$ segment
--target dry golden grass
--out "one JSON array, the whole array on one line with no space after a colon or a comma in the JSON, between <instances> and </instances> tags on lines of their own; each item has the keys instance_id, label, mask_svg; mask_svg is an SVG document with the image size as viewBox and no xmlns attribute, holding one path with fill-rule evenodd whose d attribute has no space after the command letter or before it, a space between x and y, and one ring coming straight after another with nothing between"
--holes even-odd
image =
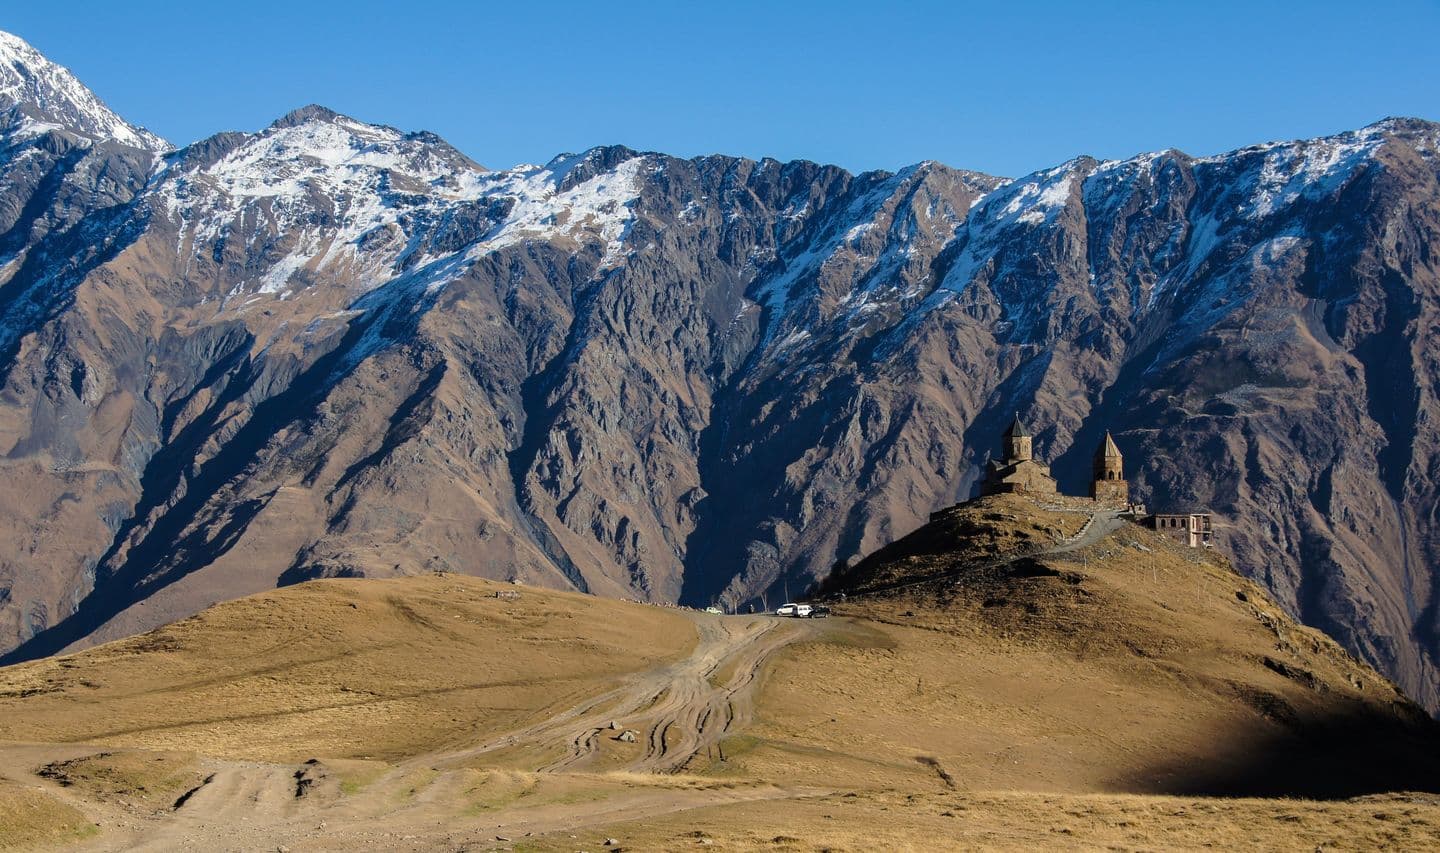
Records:
<instances>
[{"instance_id":1,"label":"dry golden grass","mask_svg":"<svg viewBox=\"0 0 1440 853\"><path fill-rule=\"evenodd\" d=\"M454 799L463 817L502 813L513 808L534 808L553 805L603 801L634 790L688 792L734 788L736 783L722 779L689 775L662 775L621 772L577 773L560 774L497 770L465 770L456 786L462 793Z\"/></svg>"},{"instance_id":2,"label":"dry golden grass","mask_svg":"<svg viewBox=\"0 0 1440 853\"><path fill-rule=\"evenodd\" d=\"M31 786L0 778L0 850L44 847L73 842L97 833L98 827L80 810L49 793Z\"/></svg>"},{"instance_id":3,"label":"dry golden grass","mask_svg":"<svg viewBox=\"0 0 1440 853\"><path fill-rule=\"evenodd\" d=\"M216 757L295 761L313 756L396 759L455 742L471 742L600 691L617 676L684 655L696 639L692 623L673 611L574 594L512 586L448 574L388 580L328 580L283 589L221 605L153 632L68 656L0 669L0 741L72 742L193 751ZM518 599L496 598L495 592L519 592Z\"/></svg>"},{"instance_id":4,"label":"dry golden grass","mask_svg":"<svg viewBox=\"0 0 1440 853\"><path fill-rule=\"evenodd\" d=\"M613 837L622 851L735 850L847 851L1038 850L1197 850L1236 849L1277 851L1432 850L1440 846L1440 803L1433 797L1337 802L1098 795L1061 795L1015 792L985 793L891 792L853 793L705 808L526 839L508 847L516 851L565 851L602 849L603 840Z\"/></svg>"},{"instance_id":5,"label":"dry golden grass","mask_svg":"<svg viewBox=\"0 0 1440 853\"><path fill-rule=\"evenodd\" d=\"M851 594L824 623L712 617L451 576L311 583L220 606L161 630L71 656L0 669L0 783L26 811L0 827L0 843L57 843L104 825L94 849L217 844L230 847L598 849L607 837L628 849L840 850L1029 849L1430 849L1440 845L1440 803L1432 794L1352 798L1370 791L1434 789L1440 739L1433 724L1389 684L1318 632L1297 625L1220 559L1130 525L1078 551L1052 550L1086 518L1060 501L1046 507L1003 496L962 507L846 574ZM613 772L681 732L656 728L621 744L601 718L641 719L632 696L667 707L664 726L698 726L693 706L733 683L759 684L703 708L740 721L672 776ZM200 766L212 777L183 810L138 814L133 803L165 802ZM588 741L596 743L564 772L535 772ZM104 743L102 756L81 747L26 746L22 743ZM1242 795L1308 793L1326 799L1245 799Z\"/></svg>"},{"instance_id":6,"label":"dry golden grass","mask_svg":"<svg viewBox=\"0 0 1440 853\"><path fill-rule=\"evenodd\" d=\"M1019 532L1053 526L1043 515L1026 516L1020 497L989 498L948 516L917 538L892 545L888 561L858 565L850 575L859 589L903 576L944 579L877 595L852 597L835 608L855 621L833 620L827 641L791 647L777 661L746 741L733 749L731 773L820 784L840 774L872 787L934 783L942 768L958 789L1068 792L1349 794L1436 781L1425 765L1436 758L1436 727L1387 681L1355 661L1328 638L1287 618L1255 584L1236 575L1214 554L1183 547L1132 524L1079 551L1000 561L975 559L974 542L1027 541Z\"/></svg>"}]
</instances>

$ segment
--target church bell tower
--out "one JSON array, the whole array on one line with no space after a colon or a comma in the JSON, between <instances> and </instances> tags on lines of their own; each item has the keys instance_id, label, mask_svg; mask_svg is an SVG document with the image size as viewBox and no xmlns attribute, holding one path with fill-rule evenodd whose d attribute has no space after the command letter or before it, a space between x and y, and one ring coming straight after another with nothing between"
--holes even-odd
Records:
<instances>
[{"instance_id":1,"label":"church bell tower","mask_svg":"<svg viewBox=\"0 0 1440 853\"><path fill-rule=\"evenodd\" d=\"M1108 430L1093 457L1091 492L1091 497L1099 502L1115 505L1123 505L1128 503L1128 485L1124 477L1123 464L1123 457Z\"/></svg>"},{"instance_id":2,"label":"church bell tower","mask_svg":"<svg viewBox=\"0 0 1440 853\"><path fill-rule=\"evenodd\" d=\"M1003 435L1003 442L1006 459L1006 463L1013 463L1032 459L1032 437L1017 415Z\"/></svg>"}]
</instances>

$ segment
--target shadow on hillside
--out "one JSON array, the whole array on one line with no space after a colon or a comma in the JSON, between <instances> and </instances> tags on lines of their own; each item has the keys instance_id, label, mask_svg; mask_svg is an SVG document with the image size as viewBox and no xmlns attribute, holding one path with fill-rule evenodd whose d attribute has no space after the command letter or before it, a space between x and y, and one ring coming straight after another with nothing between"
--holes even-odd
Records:
<instances>
[{"instance_id":1,"label":"shadow on hillside","mask_svg":"<svg viewBox=\"0 0 1440 853\"><path fill-rule=\"evenodd\" d=\"M1440 725L1427 717L1414 705L1392 716L1371 712L1338 714L1318 719L1261 722L1251 731L1237 733L1217 743L1214 751L1208 756L1175 756L1153 763L1127 779L1115 779L1116 786L1143 793L1229 797L1298 797L1312 799L1342 799L1368 794L1403 791L1440 792Z\"/></svg>"}]
</instances>

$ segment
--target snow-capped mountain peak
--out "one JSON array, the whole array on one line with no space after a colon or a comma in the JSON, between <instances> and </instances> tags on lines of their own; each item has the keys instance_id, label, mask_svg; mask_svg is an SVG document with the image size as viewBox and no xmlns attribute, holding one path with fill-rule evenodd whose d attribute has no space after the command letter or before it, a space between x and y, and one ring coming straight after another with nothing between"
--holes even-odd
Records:
<instances>
[{"instance_id":1,"label":"snow-capped mountain peak","mask_svg":"<svg viewBox=\"0 0 1440 853\"><path fill-rule=\"evenodd\" d=\"M147 130L129 124L112 111L67 69L51 61L18 36L0 30L0 109L20 108L37 115L41 121L99 141L110 141L153 152L163 152L172 149L168 142Z\"/></svg>"},{"instance_id":2,"label":"snow-capped mountain peak","mask_svg":"<svg viewBox=\"0 0 1440 853\"><path fill-rule=\"evenodd\" d=\"M181 243L189 242L197 259L214 253L216 245L235 241L272 247L252 264L232 293L286 294L301 281L347 281L346 289L369 290L392 278L446 259L447 276L459 275L471 261L520 241L563 237L578 244L600 243L607 263L616 264L638 190L637 174L645 159L625 149L595 149L582 155L559 158L543 167L523 166L503 171L487 171L434 134L369 124L313 104L292 112L255 134L223 134L182 151L153 187L159 205L180 228Z\"/></svg>"},{"instance_id":3,"label":"snow-capped mountain peak","mask_svg":"<svg viewBox=\"0 0 1440 853\"><path fill-rule=\"evenodd\" d=\"M307 186L333 191L354 190L356 181L369 181L383 172L403 181L406 190L419 194L453 195L485 170L431 134L408 134L386 126L369 124L314 106L291 112L204 170L230 196L287 197L302 193Z\"/></svg>"}]
</instances>

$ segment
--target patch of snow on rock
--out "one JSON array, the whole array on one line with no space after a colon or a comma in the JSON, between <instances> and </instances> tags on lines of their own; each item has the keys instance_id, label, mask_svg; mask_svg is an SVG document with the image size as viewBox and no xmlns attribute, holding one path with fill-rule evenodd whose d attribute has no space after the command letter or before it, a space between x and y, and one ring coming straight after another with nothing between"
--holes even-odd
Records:
<instances>
[{"instance_id":1,"label":"patch of snow on rock","mask_svg":"<svg viewBox=\"0 0 1440 853\"><path fill-rule=\"evenodd\" d=\"M1237 211L1247 219L1256 220L1265 218L1303 198L1316 199L1332 196L1358 173L1385 141L1384 127L1375 125L1357 131L1319 139L1287 143L1275 143L1243 149L1233 154L1199 160L1198 164L1215 167L1264 155L1257 169L1242 180L1243 191Z\"/></svg>"}]
</instances>

